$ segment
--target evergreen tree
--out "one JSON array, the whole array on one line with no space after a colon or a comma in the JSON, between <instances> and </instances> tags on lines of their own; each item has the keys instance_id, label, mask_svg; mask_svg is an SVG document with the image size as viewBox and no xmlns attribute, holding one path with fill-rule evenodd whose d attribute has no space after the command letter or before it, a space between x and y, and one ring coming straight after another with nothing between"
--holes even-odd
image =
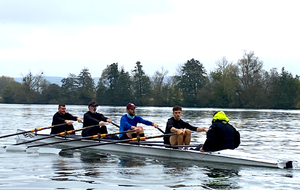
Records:
<instances>
[{"instance_id":1,"label":"evergreen tree","mask_svg":"<svg viewBox=\"0 0 300 190\"><path fill-rule=\"evenodd\" d=\"M75 74L71 74L71 72L68 77L61 80L62 84L61 88L63 93L62 102L68 104L76 104L79 96L78 94L78 90L79 84L77 76Z\"/></svg>"},{"instance_id":2,"label":"evergreen tree","mask_svg":"<svg viewBox=\"0 0 300 190\"><path fill-rule=\"evenodd\" d=\"M97 100L100 104L109 105L126 105L130 100L132 95L131 92L131 82L130 77L128 72L125 72L123 68L122 68L120 72L118 68L118 63L114 63L112 64L107 66L107 68L103 70L102 74L98 82L96 92Z\"/></svg>"},{"instance_id":3,"label":"evergreen tree","mask_svg":"<svg viewBox=\"0 0 300 190\"><path fill-rule=\"evenodd\" d=\"M299 99L299 93L300 89L299 82L298 78L293 78L292 74L286 71L285 72L284 66L280 75L277 74L273 79L272 85L273 85L270 92L272 101L272 108L279 109L291 109L295 108Z\"/></svg>"},{"instance_id":4,"label":"evergreen tree","mask_svg":"<svg viewBox=\"0 0 300 190\"><path fill-rule=\"evenodd\" d=\"M132 82L129 73L127 72L122 68L119 74L119 79L117 85L117 99L114 101L118 104L116 105L125 105L129 102L131 102L132 96Z\"/></svg>"},{"instance_id":5,"label":"evergreen tree","mask_svg":"<svg viewBox=\"0 0 300 190\"><path fill-rule=\"evenodd\" d=\"M89 71L89 69L85 68L84 69L83 68L77 78L78 80L78 100L77 104L85 104L85 105L92 101L95 97L95 91L94 93L95 85L94 80L93 80L91 75Z\"/></svg>"},{"instance_id":6,"label":"evergreen tree","mask_svg":"<svg viewBox=\"0 0 300 190\"><path fill-rule=\"evenodd\" d=\"M150 80L149 76L147 76L142 68L143 67L141 63L138 61L136 64L135 69L132 71L133 75L133 92L134 102L139 105L147 105L149 101L149 97L151 92Z\"/></svg>"},{"instance_id":7,"label":"evergreen tree","mask_svg":"<svg viewBox=\"0 0 300 190\"><path fill-rule=\"evenodd\" d=\"M177 84L177 86L182 93L183 97L183 104L186 106L193 106L193 107L198 105L197 95L198 91L206 85L208 81L207 74L205 69L202 63L201 63L197 60L191 59L186 62L182 67L180 71L179 75L176 76Z\"/></svg>"}]
</instances>

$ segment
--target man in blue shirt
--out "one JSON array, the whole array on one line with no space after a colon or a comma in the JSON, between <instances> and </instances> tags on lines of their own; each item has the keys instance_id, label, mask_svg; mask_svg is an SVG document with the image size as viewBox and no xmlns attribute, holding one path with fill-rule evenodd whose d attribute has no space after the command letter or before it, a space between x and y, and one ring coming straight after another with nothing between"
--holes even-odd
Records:
<instances>
[{"instance_id":1,"label":"man in blue shirt","mask_svg":"<svg viewBox=\"0 0 300 190\"><path fill-rule=\"evenodd\" d=\"M141 137L145 136L144 135L143 127L141 126L137 126L138 123L140 123L151 126L151 125L155 127L156 129L158 126L158 125L150 121L146 120L145 121L142 117L135 115L135 110L136 106L132 103L128 103L126 107L127 113L122 116L120 122L120 126L119 131L121 132L129 130L133 130L136 132L131 132L124 134L120 134L119 137L121 139L130 139L137 136L138 135Z\"/></svg>"}]
</instances>

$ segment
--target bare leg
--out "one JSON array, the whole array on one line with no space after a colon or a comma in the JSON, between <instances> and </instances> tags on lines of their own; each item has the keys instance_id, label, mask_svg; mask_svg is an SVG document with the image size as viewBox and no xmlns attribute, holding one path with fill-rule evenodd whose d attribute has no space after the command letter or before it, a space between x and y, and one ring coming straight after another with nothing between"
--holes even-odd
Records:
<instances>
[{"instance_id":1,"label":"bare leg","mask_svg":"<svg viewBox=\"0 0 300 190\"><path fill-rule=\"evenodd\" d=\"M144 133L143 128L144 127L138 126L139 131L138 134Z\"/></svg>"},{"instance_id":2,"label":"bare leg","mask_svg":"<svg viewBox=\"0 0 300 190\"><path fill-rule=\"evenodd\" d=\"M132 138L132 134L135 133L138 135L145 132L143 132L143 127L139 126L137 128L139 129L135 132L126 133L126 135L130 138Z\"/></svg>"},{"instance_id":3,"label":"bare leg","mask_svg":"<svg viewBox=\"0 0 300 190\"><path fill-rule=\"evenodd\" d=\"M173 145L177 145L177 136L179 135L172 135L169 140L170 140L170 144Z\"/></svg>"},{"instance_id":4,"label":"bare leg","mask_svg":"<svg viewBox=\"0 0 300 190\"><path fill-rule=\"evenodd\" d=\"M181 135L177 135L177 145L183 145L184 135L185 134L179 134Z\"/></svg>"},{"instance_id":5,"label":"bare leg","mask_svg":"<svg viewBox=\"0 0 300 190\"><path fill-rule=\"evenodd\" d=\"M185 130L184 143L185 145L189 145L191 140L191 131L188 129Z\"/></svg>"},{"instance_id":6,"label":"bare leg","mask_svg":"<svg viewBox=\"0 0 300 190\"><path fill-rule=\"evenodd\" d=\"M130 138L131 140L132 136L132 132L128 133L125 134L129 137L127 138Z\"/></svg>"}]
</instances>

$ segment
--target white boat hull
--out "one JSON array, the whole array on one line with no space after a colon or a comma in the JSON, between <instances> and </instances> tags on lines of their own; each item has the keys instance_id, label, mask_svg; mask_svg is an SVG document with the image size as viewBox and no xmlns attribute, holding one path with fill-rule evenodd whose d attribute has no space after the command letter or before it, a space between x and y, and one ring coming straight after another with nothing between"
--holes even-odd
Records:
<instances>
[{"instance_id":1,"label":"white boat hull","mask_svg":"<svg viewBox=\"0 0 300 190\"><path fill-rule=\"evenodd\" d=\"M209 162L215 162L222 163L243 165L254 166L271 167L276 168L292 168L293 166L292 161L278 160L246 153L241 152L236 150L225 150L213 152L203 152L192 150L182 150L178 149L166 148L163 146L152 146L132 144L126 143L118 143L114 144L111 144L95 146L88 147L87 149L103 153L124 153L134 155L152 156L159 157L174 159L190 160L194 161ZM92 145L100 142L96 141L84 140L80 140L78 141L65 142L60 144L50 145L53 147L78 147L88 145ZM50 135L29 133L25 133L17 136L17 142L24 142L29 141L35 139L42 138ZM30 145L65 141L65 139L60 137L53 137L29 143ZM101 143L105 143L103 140Z\"/></svg>"}]
</instances>

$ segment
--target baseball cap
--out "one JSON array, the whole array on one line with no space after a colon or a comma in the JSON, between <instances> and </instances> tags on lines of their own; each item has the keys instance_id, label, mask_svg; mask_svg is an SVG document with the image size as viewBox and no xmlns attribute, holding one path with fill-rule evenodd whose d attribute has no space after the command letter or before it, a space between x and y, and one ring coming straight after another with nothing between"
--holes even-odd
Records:
<instances>
[{"instance_id":1,"label":"baseball cap","mask_svg":"<svg viewBox=\"0 0 300 190\"><path fill-rule=\"evenodd\" d=\"M132 103L128 103L126 107L128 109L135 109L137 107Z\"/></svg>"},{"instance_id":2,"label":"baseball cap","mask_svg":"<svg viewBox=\"0 0 300 190\"><path fill-rule=\"evenodd\" d=\"M88 107L93 106L93 107L97 107L99 105L94 102L90 102L88 105Z\"/></svg>"}]
</instances>

